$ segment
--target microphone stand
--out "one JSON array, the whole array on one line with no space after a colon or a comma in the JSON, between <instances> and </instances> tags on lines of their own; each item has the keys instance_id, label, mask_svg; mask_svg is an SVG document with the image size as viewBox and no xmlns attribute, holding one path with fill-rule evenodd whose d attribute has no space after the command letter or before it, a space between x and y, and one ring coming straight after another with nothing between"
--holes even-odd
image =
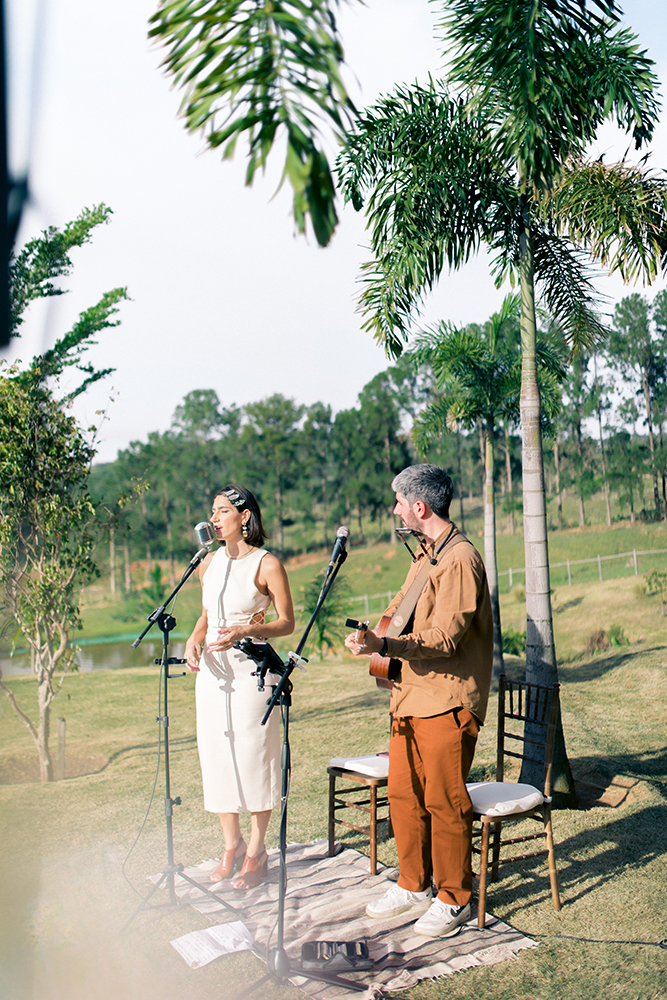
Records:
<instances>
[{"instance_id":1,"label":"microphone stand","mask_svg":"<svg viewBox=\"0 0 667 1000\"><path fill-rule=\"evenodd\" d=\"M177 874L199 891L210 897L236 915L243 911L222 900L216 893L206 888L184 873L184 865L174 861L173 824L173 807L181 804L181 797L171 797L170 778L168 696L168 683L170 679L186 676L186 672L170 674L169 667L174 664L184 664L186 659L169 657L169 633L176 625L176 619L166 609L209 551L208 545L199 550L190 562L176 587L162 605L155 609L148 617L148 624L141 634L131 643L135 650L152 627L157 624L163 636L163 658L154 660L154 664L161 664L162 684L163 714L155 719L163 728L165 785L165 810L167 841L167 863L155 885L143 899L121 929L121 934L141 911L148 907L155 892L166 882L169 893L169 903L151 907L180 905L175 890L175 878Z\"/></svg>"},{"instance_id":2,"label":"microphone stand","mask_svg":"<svg viewBox=\"0 0 667 1000\"><path fill-rule=\"evenodd\" d=\"M263 691L266 672L280 674L280 679L274 689L261 724L265 725L276 704L280 703L283 726L283 740L281 758L282 781L281 790L281 814L279 834L280 862L280 871L276 949L269 954L268 941L265 948L255 945L252 950L266 961L269 972L249 988L237 996L234 1000L242 1000L268 979L273 978L279 983L286 979L297 976L337 986L356 992L365 992L365 986L324 970L305 969L297 963L291 961L284 947L284 908L287 883L286 860L287 834L287 808L291 768L291 757L289 739L289 711L293 686L290 677L295 667L306 661L301 655L312 627L342 565L348 556L344 546L337 555L334 567L329 565L317 603L296 650L289 653L287 660L284 664L268 642L255 643L250 639L243 639L233 644L258 664L257 676L259 689Z\"/></svg>"}]
</instances>

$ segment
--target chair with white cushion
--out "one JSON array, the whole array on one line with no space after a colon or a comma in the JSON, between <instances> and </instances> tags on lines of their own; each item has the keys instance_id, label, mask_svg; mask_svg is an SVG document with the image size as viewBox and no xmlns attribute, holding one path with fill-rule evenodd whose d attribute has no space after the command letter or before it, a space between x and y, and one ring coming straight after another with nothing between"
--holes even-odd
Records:
<instances>
[{"instance_id":1,"label":"chair with white cushion","mask_svg":"<svg viewBox=\"0 0 667 1000\"><path fill-rule=\"evenodd\" d=\"M510 680L502 674L499 679L498 708L498 732L496 782L470 783L467 787L473 804L476 826L473 838L481 841L479 848L473 844L473 851L480 856L478 911L479 928L484 928L488 875L490 841L492 850L491 881L497 881L499 865L547 855L553 905L556 910L561 909L554 850L551 817L551 789L553 752L559 705L559 685L551 687ZM543 767L543 780L541 788L527 784L504 781L505 758L531 761ZM542 828L537 832L514 838L502 836L505 823L526 819L536 820ZM500 858L502 847L541 838L546 841L545 848L528 853Z\"/></svg>"},{"instance_id":2,"label":"chair with white cushion","mask_svg":"<svg viewBox=\"0 0 667 1000\"><path fill-rule=\"evenodd\" d=\"M378 789L386 788L388 781L388 753L381 753L358 757L333 757L328 768L329 783L328 844L330 857L335 855L335 826L340 825L370 836L370 874L375 875L377 871L378 810L386 806L386 819L391 833L391 824L387 794L378 796ZM338 816L339 811L355 817L356 822L351 822ZM367 825L357 825L363 822L364 817L368 817ZM336 784L341 781L346 783L342 786ZM357 792L363 797L358 799Z\"/></svg>"}]
</instances>

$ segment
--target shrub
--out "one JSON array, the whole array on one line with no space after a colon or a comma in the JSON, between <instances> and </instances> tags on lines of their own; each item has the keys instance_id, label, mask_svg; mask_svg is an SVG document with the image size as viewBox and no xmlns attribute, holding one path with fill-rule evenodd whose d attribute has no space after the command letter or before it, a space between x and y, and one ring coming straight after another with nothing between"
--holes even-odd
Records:
<instances>
[{"instance_id":1,"label":"shrub","mask_svg":"<svg viewBox=\"0 0 667 1000\"><path fill-rule=\"evenodd\" d=\"M629 645L629 640L625 635L623 627L620 624L616 623L611 625L608 631L608 635L611 646L616 647L623 645Z\"/></svg>"},{"instance_id":2,"label":"shrub","mask_svg":"<svg viewBox=\"0 0 667 1000\"><path fill-rule=\"evenodd\" d=\"M667 590L667 572L652 569L650 573L645 577L648 593L651 594L659 592L661 599L661 608L663 616L665 615L665 593Z\"/></svg>"},{"instance_id":3,"label":"shrub","mask_svg":"<svg viewBox=\"0 0 667 1000\"><path fill-rule=\"evenodd\" d=\"M606 631L603 629L596 629L589 637L586 643L585 650L588 655L592 655L598 652L607 651L610 647L610 641Z\"/></svg>"},{"instance_id":4,"label":"shrub","mask_svg":"<svg viewBox=\"0 0 667 1000\"><path fill-rule=\"evenodd\" d=\"M647 585L645 580L643 581L638 581L634 584L632 592L635 599L640 600L645 599L648 595L648 590Z\"/></svg>"},{"instance_id":5,"label":"shrub","mask_svg":"<svg viewBox=\"0 0 667 1000\"><path fill-rule=\"evenodd\" d=\"M515 631L510 625L502 634L503 648L503 652L513 655L521 655L525 653L526 647L526 632Z\"/></svg>"},{"instance_id":6,"label":"shrub","mask_svg":"<svg viewBox=\"0 0 667 1000\"><path fill-rule=\"evenodd\" d=\"M514 587L512 592L514 597L517 602L525 602L526 596L525 586L521 585L518 585Z\"/></svg>"}]
</instances>

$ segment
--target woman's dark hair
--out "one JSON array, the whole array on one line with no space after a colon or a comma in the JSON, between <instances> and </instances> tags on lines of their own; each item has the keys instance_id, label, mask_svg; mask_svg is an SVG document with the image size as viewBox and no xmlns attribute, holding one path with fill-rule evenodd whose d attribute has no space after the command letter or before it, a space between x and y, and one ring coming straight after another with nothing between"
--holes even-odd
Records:
<instances>
[{"instance_id":1,"label":"woman's dark hair","mask_svg":"<svg viewBox=\"0 0 667 1000\"><path fill-rule=\"evenodd\" d=\"M266 533L263 526L261 511L257 499L248 489L235 485L228 485L217 491L216 496L224 495L239 511L248 511L247 532L245 539L248 544L254 547L261 547L266 539Z\"/></svg>"}]
</instances>

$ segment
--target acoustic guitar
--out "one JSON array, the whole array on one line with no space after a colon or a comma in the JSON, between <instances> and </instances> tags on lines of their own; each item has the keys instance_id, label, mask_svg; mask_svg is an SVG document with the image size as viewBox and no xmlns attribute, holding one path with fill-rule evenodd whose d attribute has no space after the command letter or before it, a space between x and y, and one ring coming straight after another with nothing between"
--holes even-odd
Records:
<instances>
[{"instance_id":1,"label":"acoustic guitar","mask_svg":"<svg viewBox=\"0 0 667 1000\"><path fill-rule=\"evenodd\" d=\"M376 685L381 689L391 690L401 671L402 664L400 660L389 657L376 652L371 655L369 670L369 674L376 678ZM384 615L381 620L375 632L381 638L386 635L392 621L393 615Z\"/></svg>"},{"instance_id":2,"label":"acoustic guitar","mask_svg":"<svg viewBox=\"0 0 667 1000\"><path fill-rule=\"evenodd\" d=\"M370 655L369 675L375 677L377 686L381 689L391 690L401 670L401 661L376 652ZM358 630L355 638L358 643L363 644L365 634L368 629L369 622L360 622L349 618L346 622L346 626ZM381 638L385 636L392 621L393 615L384 615L381 620L379 625L374 633Z\"/></svg>"}]
</instances>

